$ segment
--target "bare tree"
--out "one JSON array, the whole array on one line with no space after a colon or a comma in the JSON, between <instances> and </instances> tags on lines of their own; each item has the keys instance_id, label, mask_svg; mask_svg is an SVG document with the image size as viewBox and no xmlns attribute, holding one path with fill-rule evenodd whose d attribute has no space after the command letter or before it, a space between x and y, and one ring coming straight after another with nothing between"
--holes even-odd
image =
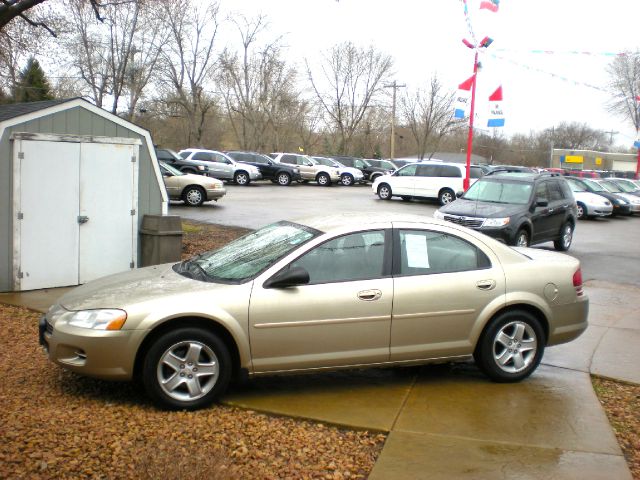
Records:
<instances>
[{"instance_id":1,"label":"bare tree","mask_svg":"<svg viewBox=\"0 0 640 480\"><path fill-rule=\"evenodd\" d=\"M390 56L377 51L372 47L365 49L359 48L349 41L335 46L324 56L324 60L321 66L322 76L314 77L308 61L306 62L308 78L319 101L326 112L332 129L339 135L340 144L338 149L340 153L349 153L353 136L364 118L366 110L370 105L375 96L381 92L383 82L390 75L393 62Z\"/></svg>"},{"instance_id":2,"label":"bare tree","mask_svg":"<svg viewBox=\"0 0 640 480\"><path fill-rule=\"evenodd\" d=\"M574 122L563 122L551 128L546 130L540 134L548 139L549 144L552 139L555 148L574 149L585 149L603 151L607 151L610 145L611 138L606 132L589 127L586 123Z\"/></svg>"},{"instance_id":3,"label":"bare tree","mask_svg":"<svg viewBox=\"0 0 640 480\"><path fill-rule=\"evenodd\" d=\"M437 76L434 73L427 88L420 88L414 93L407 93L402 97L400 102L401 114L404 122L409 129L416 143L418 157L422 160L426 152L430 151L432 155L437 149L442 138L460 125L453 117L454 92L445 91Z\"/></svg>"},{"instance_id":4,"label":"bare tree","mask_svg":"<svg viewBox=\"0 0 640 480\"><path fill-rule=\"evenodd\" d=\"M169 34L169 39L161 55L158 71L162 77L160 83L165 100L170 108L174 108L187 119L189 130L187 140L189 144L201 145L205 128L206 116L215 109L216 104L211 92L207 92L215 64L214 43L219 25L218 21L219 5L215 2L191 2L187 0L158 0L157 6L164 19L164 26Z\"/></svg>"},{"instance_id":5,"label":"bare tree","mask_svg":"<svg viewBox=\"0 0 640 480\"><path fill-rule=\"evenodd\" d=\"M259 44L259 35L267 25L265 17L261 16L251 20L241 17L237 20L233 20L240 34L242 47L239 53L225 49L220 57L218 81L225 103L228 118L233 129L240 148L247 150L262 150L269 142L266 137L273 133L273 127L277 127L280 121L279 116L283 107L282 102L296 97L297 93L294 88L296 73L282 58L280 40L276 39L266 44Z\"/></svg>"},{"instance_id":6,"label":"bare tree","mask_svg":"<svg viewBox=\"0 0 640 480\"><path fill-rule=\"evenodd\" d=\"M617 56L608 67L607 71L610 77L610 88L612 92L612 98L608 105L611 112L631 121L637 131L640 130L640 111L638 99L640 95L640 51L633 53L628 53L625 55Z\"/></svg>"}]
</instances>

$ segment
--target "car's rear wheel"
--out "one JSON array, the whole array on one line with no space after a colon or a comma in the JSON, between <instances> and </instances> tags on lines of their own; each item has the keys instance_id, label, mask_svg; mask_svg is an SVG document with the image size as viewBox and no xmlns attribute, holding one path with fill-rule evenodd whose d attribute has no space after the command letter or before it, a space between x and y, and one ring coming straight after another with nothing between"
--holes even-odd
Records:
<instances>
[{"instance_id":1,"label":"car's rear wheel","mask_svg":"<svg viewBox=\"0 0 640 480\"><path fill-rule=\"evenodd\" d=\"M240 171L235 173L234 178L234 183L241 186L248 185L250 182L249 174L243 171Z\"/></svg>"},{"instance_id":2,"label":"car's rear wheel","mask_svg":"<svg viewBox=\"0 0 640 480\"><path fill-rule=\"evenodd\" d=\"M145 390L154 402L162 408L191 410L204 407L225 391L230 380L232 368L230 355L227 347L215 334L200 328L188 327L170 331L161 336L151 345L144 358L142 370Z\"/></svg>"},{"instance_id":3,"label":"car's rear wheel","mask_svg":"<svg viewBox=\"0 0 640 480\"><path fill-rule=\"evenodd\" d=\"M183 191L182 198L185 204L189 206L199 206L203 204L205 200L206 196L204 189L198 186L189 186Z\"/></svg>"},{"instance_id":4,"label":"car's rear wheel","mask_svg":"<svg viewBox=\"0 0 640 480\"><path fill-rule=\"evenodd\" d=\"M288 173L282 172L277 175L277 183L282 186L286 186L290 185L291 181L291 177Z\"/></svg>"},{"instance_id":5,"label":"car's rear wheel","mask_svg":"<svg viewBox=\"0 0 640 480\"><path fill-rule=\"evenodd\" d=\"M588 211L585 205L579 202L577 204L577 218L579 219L583 219L588 218Z\"/></svg>"},{"instance_id":6,"label":"car's rear wheel","mask_svg":"<svg viewBox=\"0 0 640 480\"><path fill-rule=\"evenodd\" d=\"M322 186L331 186L331 180L328 174L324 173L319 173L316 178L317 183Z\"/></svg>"},{"instance_id":7,"label":"car's rear wheel","mask_svg":"<svg viewBox=\"0 0 640 480\"><path fill-rule=\"evenodd\" d=\"M378 190L377 192L380 199L385 200L390 200L392 197L392 192L391 188L388 184L384 183L380 185L379 184Z\"/></svg>"},{"instance_id":8,"label":"car's rear wheel","mask_svg":"<svg viewBox=\"0 0 640 480\"><path fill-rule=\"evenodd\" d=\"M341 184L345 186L350 186L354 184L354 177L350 174L343 174L341 177Z\"/></svg>"},{"instance_id":9,"label":"car's rear wheel","mask_svg":"<svg viewBox=\"0 0 640 480\"><path fill-rule=\"evenodd\" d=\"M560 238L554 241L554 249L561 251L567 251L570 247L572 243L573 233L574 228L572 224L567 221L562 227L560 235Z\"/></svg>"},{"instance_id":10,"label":"car's rear wheel","mask_svg":"<svg viewBox=\"0 0 640 480\"><path fill-rule=\"evenodd\" d=\"M524 229L519 229L515 237L514 246L521 247L528 247L530 243L530 240L528 231Z\"/></svg>"},{"instance_id":11,"label":"car's rear wheel","mask_svg":"<svg viewBox=\"0 0 640 480\"><path fill-rule=\"evenodd\" d=\"M440 205L446 205L452 202L456 199L455 194L453 190L446 188L448 189L443 189L439 194L438 198Z\"/></svg>"},{"instance_id":12,"label":"car's rear wheel","mask_svg":"<svg viewBox=\"0 0 640 480\"><path fill-rule=\"evenodd\" d=\"M475 349L474 358L480 369L490 378L494 381L503 383L519 381L529 376L538 366L542 358L546 341L543 330L539 320L529 312L522 310L511 310L503 313L494 318L485 328Z\"/></svg>"}]
</instances>

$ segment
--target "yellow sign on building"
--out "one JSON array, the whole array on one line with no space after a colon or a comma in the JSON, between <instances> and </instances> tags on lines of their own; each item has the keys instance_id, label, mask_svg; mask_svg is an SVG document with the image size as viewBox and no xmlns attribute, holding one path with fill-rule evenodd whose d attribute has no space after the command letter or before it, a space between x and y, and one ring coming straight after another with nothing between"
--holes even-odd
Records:
<instances>
[{"instance_id":1,"label":"yellow sign on building","mask_svg":"<svg viewBox=\"0 0 640 480\"><path fill-rule=\"evenodd\" d=\"M566 155L568 156L565 156L564 161L566 163L583 163L583 156L570 155Z\"/></svg>"},{"instance_id":2,"label":"yellow sign on building","mask_svg":"<svg viewBox=\"0 0 640 480\"><path fill-rule=\"evenodd\" d=\"M600 157L596 157L595 160L595 165L600 166L602 165L602 158Z\"/></svg>"}]
</instances>

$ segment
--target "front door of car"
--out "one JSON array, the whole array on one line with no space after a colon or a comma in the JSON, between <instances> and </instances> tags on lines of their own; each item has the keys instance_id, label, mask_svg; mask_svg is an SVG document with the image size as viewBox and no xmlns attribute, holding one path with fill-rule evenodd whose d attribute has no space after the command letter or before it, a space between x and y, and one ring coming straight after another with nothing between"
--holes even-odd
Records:
<instances>
[{"instance_id":1,"label":"front door of car","mask_svg":"<svg viewBox=\"0 0 640 480\"><path fill-rule=\"evenodd\" d=\"M482 245L478 248L471 237L452 229L417 230L408 223L405 228L400 224L394 223L394 301L392 319L390 354L390 361L408 361L430 358L463 356L472 353L474 343L473 332L478 330L477 320L486 306L493 302L503 302L505 291L504 274L497 259L491 250Z\"/></svg>"},{"instance_id":2,"label":"front door of car","mask_svg":"<svg viewBox=\"0 0 640 480\"><path fill-rule=\"evenodd\" d=\"M221 173L221 178L229 180L233 179L235 171L235 165L227 158L223 155L218 153L214 153L213 156L214 160L212 160L216 163L216 167Z\"/></svg>"},{"instance_id":3,"label":"front door of car","mask_svg":"<svg viewBox=\"0 0 640 480\"><path fill-rule=\"evenodd\" d=\"M438 196L439 188L439 182L442 180L439 176L440 165L433 165L427 164L425 165L419 165L416 173L415 190L415 195L424 198L435 198Z\"/></svg>"},{"instance_id":4,"label":"front door of car","mask_svg":"<svg viewBox=\"0 0 640 480\"><path fill-rule=\"evenodd\" d=\"M390 230L371 230L337 237L314 247L281 270L301 267L308 271L310 279L308 284L284 288L264 288L267 277L260 277L254 282L249 309L249 330L253 367L255 372L279 371L323 367L330 367L387 362L389 357L389 338L393 297L393 282L390 276L389 255L385 253L385 245L389 240Z\"/></svg>"},{"instance_id":5,"label":"front door of car","mask_svg":"<svg viewBox=\"0 0 640 480\"><path fill-rule=\"evenodd\" d=\"M296 162L301 174L302 178L309 180L314 180L319 169L319 167L315 165L308 159L303 156L298 155L296 158Z\"/></svg>"},{"instance_id":6,"label":"front door of car","mask_svg":"<svg viewBox=\"0 0 640 480\"><path fill-rule=\"evenodd\" d=\"M550 197L547 186L549 182L539 182L536 188L534 202L533 206L534 210L531 219L533 227L532 242L536 242L542 239L547 239L552 233L557 218L550 201Z\"/></svg>"},{"instance_id":7,"label":"front door of car","mask_svg":"<svg viewBox=\"0 0 640 480\"><path fill-rule=\"evenodd\" d=\"M393 195L409 196L415 195L414 194L416 178L417 165L408 165L394 173L390 181Z\"/></svg>"}]
</instances>

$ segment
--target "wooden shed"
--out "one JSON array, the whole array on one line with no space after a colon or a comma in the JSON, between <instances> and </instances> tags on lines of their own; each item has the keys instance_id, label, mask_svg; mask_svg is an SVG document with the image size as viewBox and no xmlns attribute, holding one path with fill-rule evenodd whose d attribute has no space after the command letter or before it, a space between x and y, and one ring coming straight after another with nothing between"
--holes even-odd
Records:
<instances>
[{"instance_id":1,"label":"wooden shed","mask_svg":"<svg viewBox=\"0 0 640 480\"><path fill-rule=\"evenodd\" d=\"M166 215L168 201L149 132L80 98L6 105L0 105L0 291L19 291L81 284L96 278L138 267L140 260L139 228L145 214Z\"/></svg>"}]
</instances>

